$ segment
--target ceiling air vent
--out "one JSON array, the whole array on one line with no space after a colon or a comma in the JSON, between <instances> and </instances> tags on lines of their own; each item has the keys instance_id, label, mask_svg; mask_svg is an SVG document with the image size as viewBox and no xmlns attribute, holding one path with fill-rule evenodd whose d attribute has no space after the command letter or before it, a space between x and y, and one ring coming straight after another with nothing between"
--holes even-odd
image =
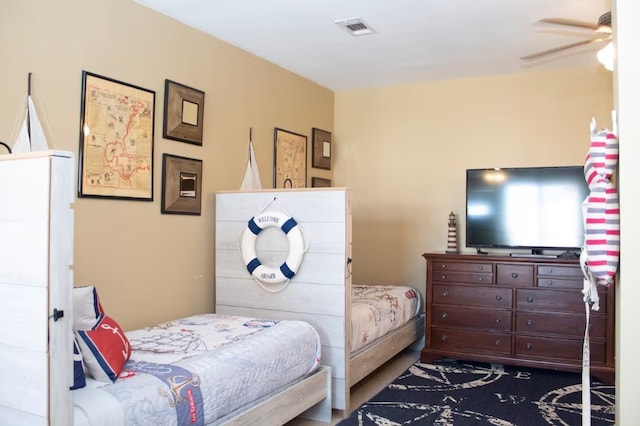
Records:
<instances>
[{"instance_id":1,"label":"ceiling air vent","mask_svg":"<svg viewBox=\"0 0 640 426\"><path fill-rule=\"evenodd\" d=\"M358 36L375 33L375 31L370 27L369 27L360 17L341 19L334 21L334 23L343 28L349 33L354 36Z\"/></svg>"}]
</instances>

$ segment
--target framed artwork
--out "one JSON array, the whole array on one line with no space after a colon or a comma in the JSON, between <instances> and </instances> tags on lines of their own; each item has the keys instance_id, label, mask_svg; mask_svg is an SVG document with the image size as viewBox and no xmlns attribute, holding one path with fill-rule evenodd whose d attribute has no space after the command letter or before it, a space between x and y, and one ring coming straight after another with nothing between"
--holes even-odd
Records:
<instances>
[{"instance_id":1,"label":"framed artwork","mask_svg":"<svg viewBox=\"0 0 640 426\"><path fill-rule=\"evenodd\" d=\"M331 187L331 181L332 180L323 178L317 177L312 177L312 187L316 188L321 187Z\"/></svg>"},{"instance_id":2,"label":"framed artwork","mask_svg":"<svg viewBox=\"0 0 640 426\"><path fill-rule=\"evenodd\" d=\"M78 190L78 197L108 197L118 199L146 201L153 201L153 164L155 93L156 92L86 71L82 71L81 103Z\"/></svg>"},{"instance_id":3,"label":"framed artwork","mask_svg":"<svg viewBox=\"0 0 640 426\"><path fill-rule=\"evenodd\" d=\"M204 101L205 93L201 91L167 79L166 78L165 86L163 137L165 138L193 144L202 146L203 142L203 131Z\"/></svg>"},{"instance_id":4,"label":"framed artwork","mask_svg":"<svg viewBox=\"0 0 640 426\"><path fill-rule=\"evenodd\" d=\"M329 170L331 169L331 133L327 131L315 128L312 128L312 167Z\"/></svg>"},{"instance_id":5,"label":"framed artwork","mask_svg":"<svg viewBox=\"0 0 640 426\"><path fill-rule=\"evenodd\" d=\"M306 170L307 148L307 136L295 133L278 128L274 128L274 188L302 188L306 187Z\"/></svg>"},{"instance_id":6,"label":"framed artwork","mask_svg":"<svg viewBox=\"0 0 640 426\"><path fill-rule=\"evenodd\" d=\"M169 214L201 215L202 188L202 169L203 165L202 160L183 157L164 153L163 156L161 213Z\"/></svg>"}]
</instances>

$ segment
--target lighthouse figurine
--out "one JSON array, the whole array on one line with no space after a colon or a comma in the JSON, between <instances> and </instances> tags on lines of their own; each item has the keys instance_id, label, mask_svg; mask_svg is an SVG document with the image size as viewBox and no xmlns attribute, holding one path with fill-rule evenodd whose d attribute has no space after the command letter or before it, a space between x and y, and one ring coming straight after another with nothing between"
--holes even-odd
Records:
<instances>
[{"instance_id":1,"label":"lighthouse figurine","mask_svg":"<svg viewBox=\"0 0 640 426\"><path fill-rule=\"evenodd\" d=\"M449 215L448 226L447 246L446 253L453 254L458 253L457 244L457 238L456 219L455 214L451 211Z\"/></svg>"}]
</instances>

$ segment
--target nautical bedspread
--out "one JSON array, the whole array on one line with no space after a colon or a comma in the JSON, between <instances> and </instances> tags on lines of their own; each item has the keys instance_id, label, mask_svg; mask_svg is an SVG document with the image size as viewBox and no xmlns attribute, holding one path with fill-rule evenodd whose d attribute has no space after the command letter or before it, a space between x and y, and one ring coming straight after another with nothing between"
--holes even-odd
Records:
<instances>
[{"instance_id":1,"label":"nautical bedspread","mask_svg":"<svg viewBox=\"0 0 640 426\"><path fill-rule=\"evenodd\" d=\"M74 425L200 425L209 424L231 412L279 389L288 383L313 371L318 367L320 358L320 345L317 333L308 323L299 321L276 321L215 314L208 314L189 317L126 333L132 348L132 355L115 384L107 384L88 379L88 386L74 391Z\"/></svg>"},{"instance_id":2,"label":"nautical bedspread","mask_svg":"<svg viewBox=\"0 0 640 426\"><path fill-rule=\"evenodd\" d=\"M356 350L404 324L419 313L421 308L421 302L419 294L414 288L405 286L352 285L352 295L351 302L352 310L351 321L352 327L351 352Z\"/></svg>"}]
</instances>

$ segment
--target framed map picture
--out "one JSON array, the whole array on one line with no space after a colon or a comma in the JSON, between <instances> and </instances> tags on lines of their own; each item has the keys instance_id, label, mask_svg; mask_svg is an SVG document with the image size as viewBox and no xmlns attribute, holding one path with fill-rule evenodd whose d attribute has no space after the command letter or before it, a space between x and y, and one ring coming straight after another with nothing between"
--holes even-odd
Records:
<instances>
[{"instance_id":1,"label":"framed map picture","mask_svg":"<svg viewBox=\"0 0 640 426\"><path fill-rule=\"evenodd\" d=\"M307 138L307 136L295 133L278 128L274 128L274 188L302 188L306 187Z\"/></svg>"},{"instance_id":2,"label":"framed map picture","mask_svg":"<svg viewBox=\"0 0 640 426\"><path fill-rule=\"evenodd\" d=\"M83 70L82 79L80 129L78 197L108 197L117 199L147 201L153 201L153 163L155 92L150 90L88 72Z\"/></svg>"}]
</instances>

